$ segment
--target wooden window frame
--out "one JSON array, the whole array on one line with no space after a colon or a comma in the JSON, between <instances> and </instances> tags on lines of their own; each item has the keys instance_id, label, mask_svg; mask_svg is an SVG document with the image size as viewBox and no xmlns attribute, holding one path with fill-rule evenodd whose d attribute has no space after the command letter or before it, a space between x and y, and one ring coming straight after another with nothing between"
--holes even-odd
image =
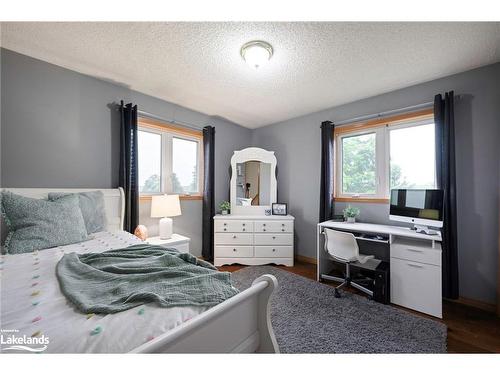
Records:
<instances>
[{"instance_id":1,"label":"wooden window frame","mask_svg":"<svg viewBox=\"0 0 500 375\"><path fill-rule=\"evenodd\" d=\"M138 130L142 130L162 135L162 154L161 169L162 173L161 180L161 192L157 194L139 194L140 201L150 201L154 195L171 194L176 194L169 191L167 180L164 175L171 176L171 161L169 164L168 159L172 160L172 140L174 137L198 142L198 178L199 192L196 194L179 194L180 200L203 200L202 192L204 188L203 184L204 180L203 149L203 138L202 131L184 128L168 123L144 117L138 117Z\"/></svg>"},{"instance_id":2,"label":"wooden window frame","mask_svg":"<svg viewBox=\"0 0 500 375\"><path fill-rule=\"evenodd\" d=\"M335 128L334 136L335 148L334 182L334 200L338 202L379 203L389 204L388 190L390 189L390 168L389 161L390 147L388 133L389 129L417 126L416 123L434 120L433 108L413 112L348 124ZM382 146L376 147L377 167L376 177L377 179L376 194L342 194L342 153L341 142L343 137L360 135L374 133L376 136L376 145L382 142Z\"/></svg>"}]
</instances>

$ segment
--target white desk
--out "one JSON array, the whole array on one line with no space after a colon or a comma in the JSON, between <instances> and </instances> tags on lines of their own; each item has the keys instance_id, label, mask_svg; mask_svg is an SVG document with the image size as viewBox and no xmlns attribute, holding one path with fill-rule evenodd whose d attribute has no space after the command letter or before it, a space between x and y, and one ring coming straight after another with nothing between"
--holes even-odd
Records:
<instances>
[{"instance_id":1,"label":"white desk","mask_svg":"<svg viewBox=\"0 0 500 375\"><path fill-rule=\"evenodd\" d=\"M436 235L429 235L418 233L408 228L367 223L354 223L327 221L317 225L317 275L319 281L322 274L329 272L330 261L324 248L323 229L328 228L349 232L364 234L381 235L383 239L370 239L356 237L361 241L373 241L387 244L390 250L390 287L391 303L399 305L441 318L442 314L441 247L442 236L440 232Z\"/></svg>"}]
</instances>

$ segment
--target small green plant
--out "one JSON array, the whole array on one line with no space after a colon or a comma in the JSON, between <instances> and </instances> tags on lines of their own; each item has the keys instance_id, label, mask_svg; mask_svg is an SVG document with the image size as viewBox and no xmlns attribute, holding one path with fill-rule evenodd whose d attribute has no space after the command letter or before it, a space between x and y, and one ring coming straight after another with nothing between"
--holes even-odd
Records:
<instances>
[{"instance_id":1,"label":"small green plant","mask_svg":"<svg viewBox=\"0 0 500 375\"><path fill-rule=\"evenodd\" d=\"M352 208L349 204L343 211L344 217L349 218L353 218L357 217L360 213L360 212L359 208L353 207Z\"/></svg>"},{"instance_id":2,"label":"small green plant","mask_svg":"<svg viewBox=\"0 0 500 375\"><path fill-rule=\"evenodd\" d=\"M219 206L220 210L223 211L229 211L231 206L229 202L227 201L222 201Z\"/></svg>"}]
</instances>

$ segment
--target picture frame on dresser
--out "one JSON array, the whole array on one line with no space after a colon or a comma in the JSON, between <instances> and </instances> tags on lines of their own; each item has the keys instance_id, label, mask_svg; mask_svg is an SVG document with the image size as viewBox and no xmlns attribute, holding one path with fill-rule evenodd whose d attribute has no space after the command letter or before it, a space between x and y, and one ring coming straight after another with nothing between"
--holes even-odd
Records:
<instances>
[{"instance_id":1,"label":"picture frame on dresser","mask_svg":"<svg viewBox=\"0 0 500 375\"><path fill-rule=\"evenodd\" d=\"M288 211L287 208L287 204L285 203L273 203L272 206L272 215L281 216L286 216Z\"/></svg>"}]
</instances>

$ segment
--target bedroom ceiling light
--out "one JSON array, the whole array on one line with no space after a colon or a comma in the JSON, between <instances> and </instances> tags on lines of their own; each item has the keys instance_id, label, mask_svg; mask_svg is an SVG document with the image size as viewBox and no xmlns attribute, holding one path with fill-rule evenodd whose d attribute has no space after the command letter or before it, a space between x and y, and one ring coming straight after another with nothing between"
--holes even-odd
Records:
<instances>
[{"instance_id":1,"label":"bedroom ceiling light","mask_svg":"<svg viewBox=\"0 0 500 375\"><path fill-rule=\"evenodd\" d=\"M248 64L256 69L268 62L271 58L273 54L273 50L272 46L268 43L264 41L251 41L244 44L241 48L240 53L242 57Z\"/></svg>"}]
</instances>

